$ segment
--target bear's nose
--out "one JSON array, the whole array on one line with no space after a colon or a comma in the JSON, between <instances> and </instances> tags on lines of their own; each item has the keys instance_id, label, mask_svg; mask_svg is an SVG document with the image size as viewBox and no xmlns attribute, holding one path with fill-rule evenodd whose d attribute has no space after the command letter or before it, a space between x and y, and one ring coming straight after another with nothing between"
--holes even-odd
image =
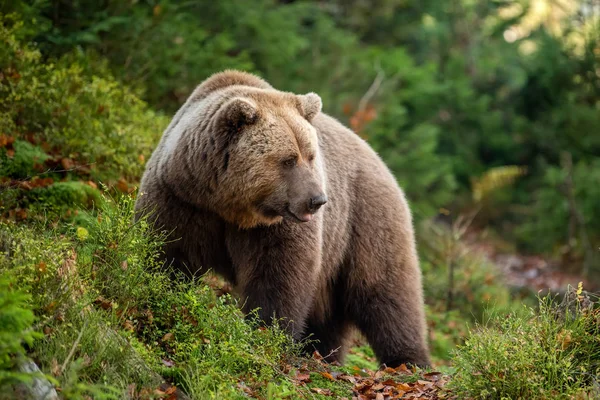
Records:
<instances>
[{"instance_id":1,"label":"bear's nose","mask_svg":"<svg viewBox=\"0 0 600 400\"><path fill-rule=\"evenodd\" d=\"M309 207L308 207L310 211L315 212L323 205L327 202L327 197L322 194L312 197L309 202Z\"/></svg>"}]
</instances>

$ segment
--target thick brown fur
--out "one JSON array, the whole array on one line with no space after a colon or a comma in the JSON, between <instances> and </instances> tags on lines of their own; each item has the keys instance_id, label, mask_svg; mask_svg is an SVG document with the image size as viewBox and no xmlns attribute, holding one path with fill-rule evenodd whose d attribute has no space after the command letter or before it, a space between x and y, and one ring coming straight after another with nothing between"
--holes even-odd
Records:
<instances>
[{"instance_id":1,"label":"thick brown fur","mask_svg":"<svg viewBox=\"0 0 600 400\"><path fill-rule=\"evenodd\" d=\"M246 311L258 308L260 319L269 323L273 316L284 319L284 324L295 339L310 338L319 341L314 345L324 356L335 350L332 359L343 359L347 337L352 327L357 327L366 337L381 362L391 366L407 363L426 366L429 362L424 315L421 276L415 246L411 215L403 193L382 161L363 140L336 120L320 112L322 102L316 94L300 95L278 91L256 76L238 71L226 71L212 76L200 85L176 114L147 165L136 206L139 213L152 213L157 227L171 232L172 240L165 248L167 260L192 273L201 273L211 268L234 284Z\"/></svg>"}]
</instances>

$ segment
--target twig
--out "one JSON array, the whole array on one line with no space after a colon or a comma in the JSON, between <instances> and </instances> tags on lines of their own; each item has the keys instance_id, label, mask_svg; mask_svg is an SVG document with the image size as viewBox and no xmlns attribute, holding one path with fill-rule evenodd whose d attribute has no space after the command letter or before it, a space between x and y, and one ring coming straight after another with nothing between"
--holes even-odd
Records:
<instances>
[{"instance_id":1,"label":"twig","mask_svg":"<svg viewBox=\"0 0 600 400\"><path fill-rule=\"evenodd\" d=\"M590 241L585 224L585 220L578 206L575 196L575 185L573 175L573 162L571 153L567 152L563 152L561 155L561 164L566 173L563 192L567 198L569 205L570 222L569 225L569 247L571 247L571 240L575 233L575 226L579 227L580 238L584 253L584 258L582 274L587 278L590 266L594 257L593 247Z\"/></svg>"},{"instance_id":2,"label":"twig","mask_svg":"<svg viewBox=\"0 0 600 400\"><path fill-rule=\"evenodd\" d=\"M86 320L79 334L70 351L67 357L63 363L61 367L60 374L64 373L65 370L68 363L72 357L75 351L75 350L79 343L82 337L83 333L87 326L88 321Z\"/></svg>"},{"instance_id":3,"label":"twig","mask_svg":"<svg viewBox=\"0 0 600 400\"><path fill-rule=\"evenodd\" d=\"M76 166L72 168L66 169L57 170L53 169L47 169L43 172L33 175L28 175L27 177L19 179L14 179L4 184L0 183L0 187L12 187L10 186L17 187L20 183L25 183L36 177L40 177L40 176L54 173L58 173L74 171L96 164L95 162L93 163L89 163Z\"/></svg>"},{"instance_id":4,"label":"twig","mask_svg":"<svg viewBox=\"0 0 600 400\"><path fill-rule=\"evenodd\" d=\"M379 89L385 77L385 73L381 68L378 61L375 67L378 72L374 80L369 88L365 94L364 94L359 102L357 113L364 111L369 102Z\"/></svg>"}]
</instances>

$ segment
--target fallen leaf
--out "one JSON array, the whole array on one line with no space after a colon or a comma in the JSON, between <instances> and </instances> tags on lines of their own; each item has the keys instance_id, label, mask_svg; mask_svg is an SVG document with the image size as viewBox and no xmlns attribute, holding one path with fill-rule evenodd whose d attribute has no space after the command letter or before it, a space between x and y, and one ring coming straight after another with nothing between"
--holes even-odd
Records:
<instances>
[{"instance_id":1,"label":"fallen leaf","mask_svg":"<svg viewBox=\"0 0 600 400\"><path fill-rule=\"evenodd\" d=\"M395 371L398 372L403 372L410 373L410 371L407 367L406 364L402 364L396 368Z\"/></svg>"},{"instance_id":2,"label":"fallen leaf","mask_svg":"<svg viewBox=\"0 0 600 400\"><path fill-rule=\"evenodd\" d=\"M94 300L94 302L97 306L98 305L105 310L111 309L112 307L112 303L108 300L100 296Z\"/></svg>"},{"instance_id":3,"label":"fallen leaf","mask_svg":"<svg viewBox=\"0 0 600 400\"><path fill-rule=\"evenodd\" d=\"M132 331L131 332L135 330L135 328L133 324L130 320L125 320L125 322L123 324L123 328L128 331Z\"/></svg>"},{"instance_id":4,"label":"fallen leaf","mask_svg":"<svg viewBox=\"0 0 600 400\"><path fill-rule=\"evenodd\" d=\"M333 394L333 393L330 389L312 388L310 390L318 394L326 396L332 396Z\"/></svg>"},{"instance_id":5,"label":"fallen leaf","mask_svg":"<svg viewBox=\"0 0 600 400\"><path fill-rule=\"evenodd\" d=\"M53 358L51 361L51 363L50 370L53 376L57 377L61 374L61 370L57 360Z\"/></svg>"},{"instance_id":6,"label":"fallen leaf","mask_svg":"<svg viewBox=\"0 0 600 400\"><path fill-rule=\"evenodd\" d=\"M356 382L356 378L352 376L344 374L340 375L339 375L337 379L343 380L351 383L355 383Z\"/></svg>"},{"instance_id":7,"label":"fallen leaf","mask_svg":"<svg viewBox=\"0 0 600 400\"><path fill-rule=\"evenodd\" d=\"M306 382L310 382L310 374L306 373L298 373L295 378L298 382L302 383Z\"/></svg>"},{"instance_id":8,"label":"fallen leaf","mask_svg":"<svg viewBox=\"0 0 600 400\"><path fill-rule=\"evenodd\" d=\"M442 373L440 372L431 372L423 374L423 377L433 381L437 381L438 380L442 377Z\"/></svg>"},{"instance_id":9,"label":"fallen leaf","mask_svg":"<svg viewBox=\"0 0 600 400\"><path fill-rule=\"evenodd\" d=\"M125 179L124 178L120 178L117 183L116 186L118 190L124 193L128 193L132 191L133 189L129 187L129 185Z\"/></svg>"},{"instance_id":10,"label":"fallen leaf","mask_svg":"<svg viewBox=\"0 0 600 400\"><path fill-rule=\"evenodd\" d=\"M42 261L38 265L38 271L41 273L45 273L47 269L47 267L46 263Z\"/></svg>"},{"instance_id":11,"label":"fallen leaf","mask_svg":"<svg viewBox=\"0 0 600 400\"><path fill-rule=\"evenodd\" d=\"M10 136L3 134L1 135L0 136L0 148L5 147L12 144L14 142L15 138Z\"/></svg>"},{"instance_id":12,"label":"fallen leaf","mask_svg":"<svg viewBox=\"0 0 600 400\"><path fill-rule=\"evenodd\" d=\"M242 382L238 382L237 387L240 389L249 396L251 397L255 397L255 392L244 383Z\"/></svg>"},{"instance_id":13,"label":"fallen leaf","mask_svg":"<svg viewBox=\"0 0 600 400\"><path fill-rule=\"evenodd\" d=\"M70 158L63 158L61 159L61 163L62 167L66 170L69 170L73 168L75 164L74 163Z\"/></svg>"},{"instance_id":14,"label":"fallen leaf","mask_svg":"<svg viewBox=\"0 0 600 400\"><path fill-rule=\"evenodd\" d=\"M164 342L167 342L173 340L174 336L174 334L169 332L164 335L161 340Z\"/></svg>"}]
</instances>

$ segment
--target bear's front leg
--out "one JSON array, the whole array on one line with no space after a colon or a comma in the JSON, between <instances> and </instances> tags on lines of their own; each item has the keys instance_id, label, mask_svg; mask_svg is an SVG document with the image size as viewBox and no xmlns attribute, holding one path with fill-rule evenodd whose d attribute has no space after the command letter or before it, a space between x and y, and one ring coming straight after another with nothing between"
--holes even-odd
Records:
<instances>
[{"instance_id":1,"label":"bear's front leg","mask_svg":"<svg viewBox=\"0 0 600 400\"><path fill-rule=\"evenodd\" d=\"M275 317L282 327L287 330L294 339L299 340L303 338L307 318L312 306L316 290L316 283L321 261L321 243L320 218L307 223L301 224L285 221L278 225L242 230L232 227L227 231L227 246L234 268L236 279L236 290L240 295L244 313L248 313L258 308L258 315L262 322L270 324Z\"/></svg>"}]
</instances>

